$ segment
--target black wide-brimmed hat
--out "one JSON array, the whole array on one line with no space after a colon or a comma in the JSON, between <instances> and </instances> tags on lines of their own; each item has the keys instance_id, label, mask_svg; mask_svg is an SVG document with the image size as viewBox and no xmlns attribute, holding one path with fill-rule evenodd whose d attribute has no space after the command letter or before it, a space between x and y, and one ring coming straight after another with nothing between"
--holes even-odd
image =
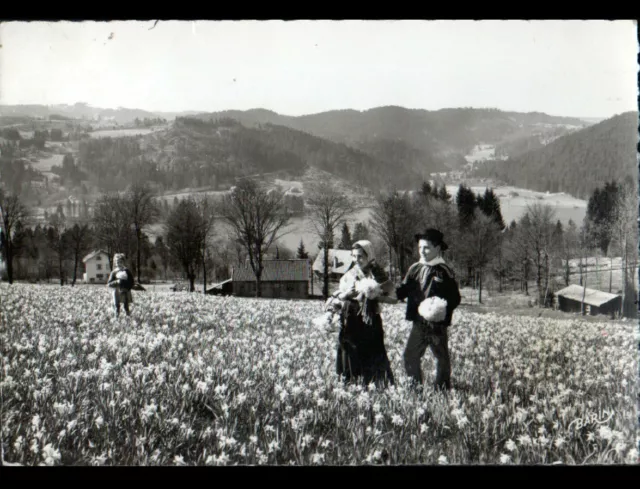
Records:
<instances>
[{"instance_id":1,"label":"black wide-brimmed hat","mask_svg":"<svg viewBox=\"0 0 640 489\"><path fill-rule=\"evenodd\" d=\"M441 250L444 251L448 249L448 245L444 242L443 237L443 233L438 230L433 228L428 228L424 233L416 234L415 237L416 242L422 239L430 242L435 246L440 246Z\"/></svg>"}]
</instances>

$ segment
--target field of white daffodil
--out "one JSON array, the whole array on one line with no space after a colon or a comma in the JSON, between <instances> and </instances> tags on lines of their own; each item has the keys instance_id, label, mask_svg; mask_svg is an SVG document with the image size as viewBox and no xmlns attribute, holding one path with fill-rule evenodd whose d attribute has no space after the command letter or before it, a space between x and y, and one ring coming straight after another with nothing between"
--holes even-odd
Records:
<instances>
[{"instance_id":1,"label":"field of white daffodil","mask_svg":"<svg viewBox=\"0 0 640 489\"><path fill-rule=\"evenodd\" d=\"M114 319L108 290L101 287L66 287L0 284L2 377L1 382L2 451L4 462L31 465L354 464L585 464L638 463L636 405L638 336L635 322L591 322L473 313L457 309L450 335L454 388L447 397L431 392L418 396L407 389L402 357L410 326L404 319L402 304L383 307L385 339L397 385L384 391L343 386L334 373L336 337L314 327L311 320L322 313L322 302L273 300L203 296L199 294L135 292L131 318ZM428 382L432 381L434 362L429 351L422 362Z\"/></svg>"}]
</instances>

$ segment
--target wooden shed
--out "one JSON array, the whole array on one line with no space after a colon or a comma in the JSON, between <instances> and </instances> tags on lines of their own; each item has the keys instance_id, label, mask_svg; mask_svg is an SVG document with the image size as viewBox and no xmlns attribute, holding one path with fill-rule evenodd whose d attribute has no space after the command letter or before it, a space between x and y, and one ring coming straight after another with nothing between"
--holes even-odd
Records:
<instances>
[{"instance_id":1,"label":"wooden shed","mask_svg":"<svg viewBox=\"0 0 640 489\"><path fill-rule=\"evenodd\" d=\"M619 313L622 301L622 297L618 294L613 294L572 284L556 293L556 307L565 312L581 313L583 300L585 307L585 314L592 315L597 315L604 314L613 317Z\"/></svg>"},{"instance_id":2,"label":"wooden shed","mask_svg":"<svg viewBox=\"0 0 640 489\"><path fill-rule=\"evenodd\" d=\"M261 285L262 297L269 298L290 298L305 299L309 297L310 263L308 259L293 259L291 260L267 260L263 262L264 267L261 278ZM256 297L256 278L253 270L249 262L243 265L235 267L232 274L233 286L233 294L237 296Z\"/></svg>"}]
</instances>

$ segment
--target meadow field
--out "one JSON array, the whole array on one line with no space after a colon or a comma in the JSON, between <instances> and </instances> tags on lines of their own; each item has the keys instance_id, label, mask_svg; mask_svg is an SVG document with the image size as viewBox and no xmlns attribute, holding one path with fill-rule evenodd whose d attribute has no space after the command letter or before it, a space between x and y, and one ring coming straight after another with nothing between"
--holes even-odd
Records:
<instances>
[{"instance_id":1,"label":"meadow field","mask_svg":"<svg viewBox=\"0 0 640 489\"><path fill-rule=\"evenodd\" d=\"M147 135L157 131L167 129L163 125L162 127L144 128L134 128L112 129L108 129L96 130L89 133L92 138L102 138L109 137L113 138L126 137Z\"/></svg>"},{"instance_id":2,"label":"meadow field","mask_svg":"<svg viewBox=\"0 0 640 489\"><path fill-rule=\"evenodd\" d=\"M589 321L475 313L462 307L456 311L450 333L454 389L446 396L429 390L420 396L407 389L402 354L410 329L401 304L383 307L387 348L397 384L381 392L371 387L344 386L334 374L336 333L314 326L313 319L322 313L322 302L221 297L187 293L135 292L132 317L113 318L109 292L103 287L67 287L1 283L0 287L1 391L2 458L6 463L28 465L123 465L492 464L638 464L638 447L636 402L638 375L638 327L635 321ZM433 380L434 362L429 352L422 363L428 383Z\"/></svg>"}]
</instances>

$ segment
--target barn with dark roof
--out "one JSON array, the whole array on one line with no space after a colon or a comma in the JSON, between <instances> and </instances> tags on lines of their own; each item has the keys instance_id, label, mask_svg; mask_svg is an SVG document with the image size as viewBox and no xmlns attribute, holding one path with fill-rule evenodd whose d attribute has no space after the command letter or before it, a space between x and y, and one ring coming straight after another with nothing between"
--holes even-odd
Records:
<instances>
[{"instance_id":1,"label":"barn with dark roof","mask_svg":"<svg viewBox=\"0 0 640 489\"><path fill-rule=\"evenodd\" d=\"M294 259L290 260L265 260L261 279L262 285L262 297L267 298L300 299L305 299L309 297L310 266L310 261L305 259ZM233 289L233 294L237 296L256 297L256 279L252 266L248 262L243 265L234 267L232 275Z\"/></svg>"}]
</instances>

